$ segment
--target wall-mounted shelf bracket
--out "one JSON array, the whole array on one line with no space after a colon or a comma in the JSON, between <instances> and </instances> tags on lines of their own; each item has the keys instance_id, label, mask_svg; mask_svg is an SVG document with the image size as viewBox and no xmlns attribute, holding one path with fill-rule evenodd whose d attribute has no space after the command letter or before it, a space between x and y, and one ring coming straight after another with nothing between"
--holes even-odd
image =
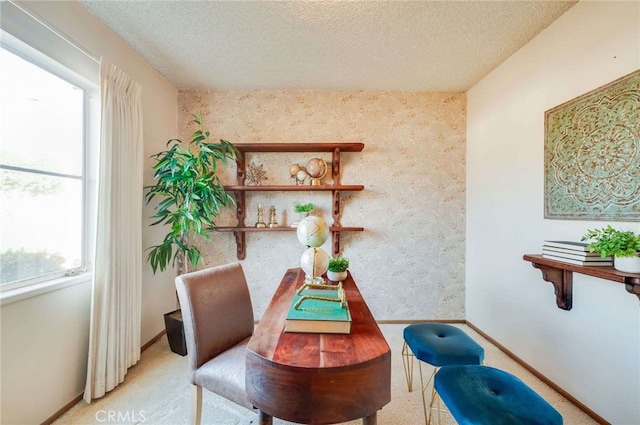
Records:
<instances>
[{"instance_id":1,"label":"wall-mounted shelf bracket","mask_svg":"<svg viewBox=\"0 0 640 425\"><path fill-rule=\"evenodd\" d=\"M572 272L554 267L537 263L532 263L533 267L541 270L543 278L546 281L552 283L555 289L556 301L557 307L566 310L571 310L572 305L573 276Z\"/></svg>"},{"instance_id":2,"label":"wall-mounted shelf bracket","mask_svg":"<svg viewBox=\"0 0 640 425\"><path fill-rule=\"evenodd\" d=\"M523 259L532 263L532 266L541 270L545 281L551 282L554 286L556 295L556 302L558 307L565 310L571 310L572 306L573 272L608 280L624 284L628 293L636 295L640 301L640 274L625 273L616 270L612 267L588 267L570 264L545 258L541 255L525 254Z\"/></svg>"}]
</instances>

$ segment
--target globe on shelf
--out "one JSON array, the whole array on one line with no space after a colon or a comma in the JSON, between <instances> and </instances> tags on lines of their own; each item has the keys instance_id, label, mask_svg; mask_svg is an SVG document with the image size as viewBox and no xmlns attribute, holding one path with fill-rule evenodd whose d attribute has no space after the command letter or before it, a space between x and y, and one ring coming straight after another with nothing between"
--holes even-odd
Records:
<instances>
[{"instance_id":1,"label":"globe on shelf","mask_svg":"<svg viewBox=\"0 0 640 425\"><path fill-rule=\"evenodd\" d=\"M289 172L291 177L294 178L295 178L297 174L301 169L300 165L298 164L291 164L289 167Z\"/></svg>"},{"instance_id":2,"label":"globe on shelf","mask_svg":"<svg viewBox=\"0 0 640 425\"><path fill-rule=\"evenodd\" d=\"M316 178L322 178L327 171L327 164L323 159L319 158L311 158L308 162L306 167L307 171L311 177Z\"/></svg>"},{"instance_id":3,"label":"globe on shelf","mask_svg":"<svg viewBox=\"0 0 640 425\"><path fill-rule=\"evenodd\" d=\"M296 184L299 185L303 185L305 180L309 177L309 175L303 168L296 173Z\"/></svg>"},{"instance_id":4,"label":"globe on shelf","mask_svg":"<svg viewBox=\"0 0 640 425\"><path fill-rule=\"evenodd\" d=\"M319 185L322 178L327 174L328 168L327 163L323 159L319 158L312 158L307 162L306 169L311 179L311 185Z\"/></svg>"},{"instance_id":5,"label":"globe on shelf","mask_svg":"<svg viewBox=\"0 0 640 425\"><path fill-rule=\"evenodd\" d=\"M300 221L297 227L297 237L301 244L310 247L319 247L323 245L329 236L329 227L323 218L316 216L308 216Z\"/></svg>"},{"instance_id":6,"label":"globe on shelf","mask_svg":"<svg viewBox=\"0 0 640 425\"><path fill-rule=\"evenodd\" d=\"M324 283L322 276L328 269L329 257L327 253L320 248L315 247L311 247L304 252L301 258L301 267L306 274L305 279L305 283Z\"/></svg>"}]
</instances>

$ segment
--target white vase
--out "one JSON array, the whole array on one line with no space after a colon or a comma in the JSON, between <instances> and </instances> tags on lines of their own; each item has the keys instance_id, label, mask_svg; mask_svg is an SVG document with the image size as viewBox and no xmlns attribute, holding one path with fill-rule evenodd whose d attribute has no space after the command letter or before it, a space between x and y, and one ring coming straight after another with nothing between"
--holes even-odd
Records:
<instances>
[{"instance_id":1,"label":"white vase","mask_svg":"<svg viewBox=\"0 0 640 425\"><path fill-rule=\"evenodd\" d=\"M327 271L327 277L330 281L337 282L343 281L346 279L347 275L347 271L341 272L337 272Z\"/></svg>"},{"instance_id":2,"label":"white vase","mask_svg":"<svg viewBox=\"0 0 640 425\"><path fill-rule=\"evenodd\" d=\"M637 252L634 257L618 257L614 256L614 268L619 271L627 273L640 273L640 256Z\"/></svg>"}]
</instances>

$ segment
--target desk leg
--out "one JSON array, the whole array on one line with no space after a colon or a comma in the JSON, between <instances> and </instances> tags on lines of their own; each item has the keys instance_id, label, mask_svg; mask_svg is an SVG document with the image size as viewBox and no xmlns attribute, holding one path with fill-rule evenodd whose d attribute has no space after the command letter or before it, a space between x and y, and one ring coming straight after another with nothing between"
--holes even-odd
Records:
<instances>
[{"instance_id":1,"label":"desk leg","mask_svg":"<svg viewBox=\"0 0 640 425\"><path fill-rule=\"evenodd\" d=\"M374 413L366 417L364 417L362 421L363 425L377 425L377 412Z\"/></svg>"},{"instance_id":2,"label":"desk leg","mask_svg":"<svg viewBox=\"0 0 640 425\"><path fill-rule=\"evenodd\" d=\"M260 410L258 410L258 424L261 425L272 425L273 421L273 417L269 415Z\"/></svg>"}]
</instances>

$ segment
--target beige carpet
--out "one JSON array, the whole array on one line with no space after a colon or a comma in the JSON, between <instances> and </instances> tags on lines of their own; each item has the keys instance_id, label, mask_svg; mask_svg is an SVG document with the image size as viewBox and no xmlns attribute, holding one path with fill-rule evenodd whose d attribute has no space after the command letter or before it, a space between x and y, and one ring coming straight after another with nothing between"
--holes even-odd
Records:
<instances>
[{"instance_id":1,"label":"beige carpet","mask_svg":"<svg viewBox=\"0 0 640 425\"><path fill-rule=\"evenodd\" d=\"M140 362L129 371L124 383L101 399L89 404L81 401L57 420L54 425L127 424L177 425L189 423L190 389L187 358L171 353L164 337L143 352ZM392 401L378 413L378 425L411 425L424 423L419 390L409 393L406 386L401 355L403 325L380 325L392 351ZM565 425L585 425L597 423L574 405L523 368L482 337L465 325L458 325L485 348L485 364L510 372L520 378L558 410L563 417ZM257 414L233 404L205 390L203 396L203 425L244 425L257 423ZM282 425L290 423L276 419L273 425ZM349 425L362 423L353 420ZM415 369L415 380L420 379Z\"/></svg>"}]
</instances>

